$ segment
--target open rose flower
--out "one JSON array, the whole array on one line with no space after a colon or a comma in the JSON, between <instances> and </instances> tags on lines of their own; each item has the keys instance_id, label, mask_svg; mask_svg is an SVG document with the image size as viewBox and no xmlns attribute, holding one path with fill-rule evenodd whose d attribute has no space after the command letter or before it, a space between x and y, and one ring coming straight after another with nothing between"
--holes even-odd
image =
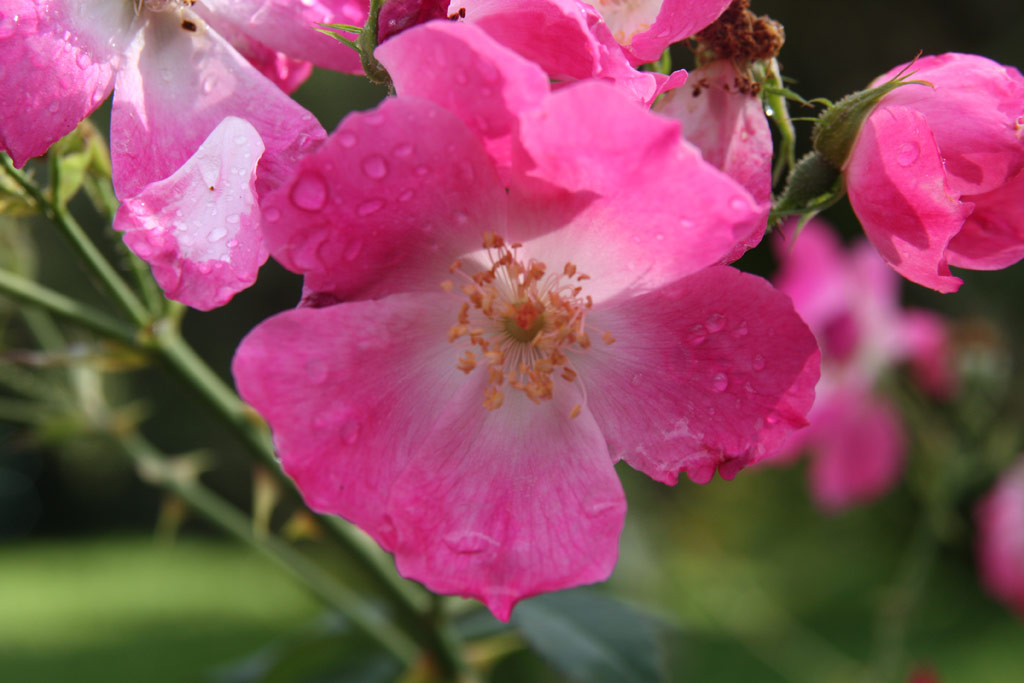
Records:
<instances>
[{"instance_id":1,"label":"open rose flower","mask_svg":"<svg viewBox=\"0 0 1024 683\"><path fill-rule=\"evenodd\" d=\"M904 85L885 95L863 125L844 168L850 202L868 237L886 261L905 278L942 292L956 291L963 281L951 274L949 265L985 271L1007 267L1024 257L1024 120L1024 79L1018 70L975 55L949 54L921 58L912 65L913 78L932 85ZM902 66L876 80L875 84L886 82L906 67Z\"/></svg>"},{"instance_id":2,"label":"open rose flower","mask_svg":"<svg viewBox=\"0 0 1024 683\"><path fill-rule=\"evenodd\" d=\"M988 492L975 508L975 520L977 531L976 551L982 582L991 594L1000 600L1024 619L1024 458L1003 474L992 490Z\"/></svg>"},{"instance_id":3,"label":"open rose flower","mask_svg":"<svg viewBox=\"0 0 1024 683\"><path fill-rule=\"evenodd\" d=\"M263 208L275 217L270 250L289 268L306 274L307 306L279 314L253 329L237 350L232 369L240 392L270 423L283 465L314 509L339 515L357 524L395 556L399 572L438 592L478 597L502 620L524 596L605 579L614 567L626 503L613 464L621 459L662 482L675 483L681 471L704 483L718 471L726 477L772 453L792 429L803 426L817 376L818 353L812 337L785 297L761 279L715 263L755 227L760 208L740 186L708 164L680 137L677 123L649 113L606 84L586 81L524 103L525 81L547 89L545 73L470 26L439 22L404 31L377 50L392 75L402 61L458 64L463 71L421 86L454 107L479 107L495 122L515 120L514 159L491 155L488 142L451 109L423 98L398 95L372 111L349 115L321 147L300 162L294 179L268 197ZM481 95L480 78L490 85L490 95Z\"/></svg>"},{"instance_id":4,"label":"open rose flower","mask_svg":"<svg viewBox=\"0 0 1024 683\"><path fill-rule=\"evenodd\" d=\"M815 333L822 351L822 375L817 390L817 399L808 417L811 426L792 435L782 453L769 462L786 463L806 451L812 455L809 471L811 493L817 503L826 510L835 511L874 499L888 491L899 480L907 444L902 420L897 410L875 390L878 379L900 362L910 361L926 374L921 380L929 390L948 392L951 379L941 373L946 363L946 329L940 317L924 310L901 310L899 303L899 279L886 265L871 246L863 242L845 250L832 230L823 221L813 220L797 235L786 229L787 239L775 241L783 263L775 284L792 298L795 308Z\"/></svg>"},{"instance_id":5,"label":"open rose flower","mask_svg":"<svg viewBox=\"0 0 1024 683\"><path fill-rule=\"evenodd\" d=\"M301 3L284 1L162 0L10 0L0 13L0 147L19 165L44 152L115 91L111 120L111 146L114 189L123 204L114 223L131 247L153 266L156 277L169 296L204 310L223 304L236 292L252 283L266 255L259 229L258 194L275 185L302 150L326 135L315 119L264 76L231 45L236 44L282 86L293 87L304 72L298 60L309 60L341 70L359 69L353 51L314 31L315 21L356 21L366 2L322 0Z\"/></svg>"}]
</instances>

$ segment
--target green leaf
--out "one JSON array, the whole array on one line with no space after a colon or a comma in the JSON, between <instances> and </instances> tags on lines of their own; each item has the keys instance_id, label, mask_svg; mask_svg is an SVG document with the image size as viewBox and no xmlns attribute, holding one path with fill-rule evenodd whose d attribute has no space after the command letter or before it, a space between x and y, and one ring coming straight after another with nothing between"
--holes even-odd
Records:
<instances>
[{"instance_id":1,"label":"green leaf","mask_svg":"<svg viewBox=\"0 0 1024 683\"><path fill-rule=\"evenodd\" d=\"M575 590L540 596L520 604L511 619L535 652L571 679L593 683L645 683L667 680L659 636L661 623L633 608L589 590Z\"/></svg>"},{"instance_id":2,"label":"green leaf","mask_svg":"<svg viewBox=\"0 0 1024 683\"><path fill-rule=\"evenodd\" d=\"M217 670L207 679L212 683L391 683L402 673L402 665L399 661L352 628L344 618L336 614L327 614L309 628L287 640L273 644L238 662Z\"/></svg>"}]
</instances>

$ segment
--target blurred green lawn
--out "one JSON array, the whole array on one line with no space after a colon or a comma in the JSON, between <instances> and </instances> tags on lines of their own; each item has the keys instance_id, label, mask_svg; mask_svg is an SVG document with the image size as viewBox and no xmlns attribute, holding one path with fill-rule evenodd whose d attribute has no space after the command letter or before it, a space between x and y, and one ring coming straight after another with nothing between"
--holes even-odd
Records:
<instances>
[{"instance_id":1,"label":"blurred green lawn","mask_svg":"<svg viewBox=\"0 0 1024 683\"><path fill-rule=\"evenodd\" d=\"M141 537L9 544L0 549L0 680L19 683L144 681L152 683L198 680L199 673L243 656L284 635L321 612L318 606L303 589L264 559L237 545L184 539L172 545Z\"/></svg>"}]
</instances>

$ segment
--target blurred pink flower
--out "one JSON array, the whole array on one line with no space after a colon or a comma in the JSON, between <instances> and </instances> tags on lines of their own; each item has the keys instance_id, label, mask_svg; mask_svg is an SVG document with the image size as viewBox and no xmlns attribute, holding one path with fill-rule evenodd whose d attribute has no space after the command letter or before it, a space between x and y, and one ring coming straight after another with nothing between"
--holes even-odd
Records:
<instances>
[{"instance_id":1,"label":"blurred pink flower","mask_svg":"<svg viewBox=\"0 0 1024 683\"><path fill-rule=\"evenodd\" d=\"M126 0L9 0L0 11L0 144L19 166L69 132L115 90L111 118L111 147L114 190L123 204L114 222L132 249L152 265L158 281L170 297L204 310L224 304L233 294L251 284L267 256L260 237L257 195L276 184L303 149L326 135L314 118L241 56L232 42L282 86L293 87L308 69L295 59L308 60L342 70L359 69L354 51L313 30L315 21L353 21L365 15L365 0L316 0L300 3L283 0L207 0L194 4L188 0L144 0L138 12Z\"/></svg>"},{"instance_id":2,"label":"blurred pink flower","mask_svg":"<svg viewBox=\"0 0 1024 683\"><path fill-rule=\"evenodd\" d=\"M975 519L977 531L976 551L982 582L990 593L1024 618L1024 458L1004 473L996 484L978 504L975 510Z\"/></svg>"},{"instance_id":3,"label":"blurred pink flower","mask_svg":"<svg viewBox=\"0 0 1024 683\"><path fill-rule=\"evenodd\" d=\"M433 21L395 36L377 50L401 92L421 62L459 65L416 83L418 96L399 95L370 112L349 115L321 147L300 162L294 179L268 197L263 209L276 218L269 239L275 258L306 277L307 305L264 321L242 341L232 366L240 393L269 421L283 465L314 509L354 521L395 557L399 571L435 591L477 597L503 620L524 596L605 579L614 566L626 502L613 466L618 459L670 485L682 471L702 483L718 472L726 478L775 451L790 431L803 425L817 377L818 353L811 335L786 298L762 279L715 264L754 229L761 210L742 187L709 165L679 135L678 124L642 109L608 84L585 82L549 92L546 74L472 25Z\"/></svg>"},{"instance_id":4,"label":"blurred pink flower","mask_svg":"<svg viewBox=\"0 0 1024 683\"><path fill-rule=\"evenodd\" d=\"M1024 78L1017 69L1000 65L984 57L953 53L922 58L911 65L913 79L926 81L935 87L911 84L899 87L885 96L863 126L844 168L850 201L868 237L891 267L908 279L941 292L957 291L962 281L950 273L949 265L981 270L1003 269L1024 257L1024 123ZM883 83L907 66L900 66L874 82Z\"/></svg>"},{"instance_id":5,"label":"blurred pink flower","mask_svg":"<svg viewBox=\"0 0 1024 683\"><path fill-rule=\"evenodd\" d=\"M812 329L822 350L822 373L815 404L808 417L811 426L794 434L774 462L788 462L806 450L813 454L809 472L812 496L821 507L833 511L874 499L889 490L900 478L906 445L902 421L897 410L874 390L879 377L900 362L912 361L928 371L926 389L942 394L949 391L950 376L940 371L947 366L945 325L939 316L923 310L902 310L899 303L899 280L868 244L862 242L849 249L843 248L833 231L822 220L812 220L797 237L787 228L787 239L775 242L783 262L775 284L792 298L796 309Z\"/></svg>"}]
</instances>

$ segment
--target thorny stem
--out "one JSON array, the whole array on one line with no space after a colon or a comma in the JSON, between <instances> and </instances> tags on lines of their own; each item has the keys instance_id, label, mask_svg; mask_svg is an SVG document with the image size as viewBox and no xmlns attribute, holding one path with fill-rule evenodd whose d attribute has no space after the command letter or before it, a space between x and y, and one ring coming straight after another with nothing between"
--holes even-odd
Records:
<instances>
[{"instance_id":1,"label":"thorny stem","mask_svg":"<svg viewBox=\"0 0 1024 683\"><path fill-rule=\"evenodd\" d=\"M249 518L208 489L194 477L176 473L172 462L135 431L117 435L121 445L135 463L143 477L177 495L192 508L229 533L257 550L295 576L322 600L338 609L409 667L416 662L419 648L381 612L370 607L355 593L314 562L275 536L267 534L255 535Z\"/></svg>"},{"instance_id":2,"label":"thorny stem","mask_svg":"<svg viewBox=\"0 0 1024 683\"><path fill-rule=\"evenodd\" d=\"M15 168L9 156L5 154L0 154L0 165L26 192L33 200L39 208L54 224L58 226L93 272L104 284L135 324L141 327L146 326L150 321L150 314L124 281L96 247L82 228L66 210L57 203L48 200L38 186L23 172ZM57 187L57 179L53 178L53 186Z\"/></svg>"},{"instance_id":3,"label":"thorny stem","mask_svg":"<svg viewBox=\"0 0 1024 683\"><path fill-rule=\"evenodd\" d=\"M170 306L166 317L153 321L150 314L73 218L56 202L51 202L33 180L16 168L6 154L0 154L4 170L17 181L45 215L59 226L136 325L137 329L23 277L0 270L0 290L89 328L96 332L157 355L229 425L251 453L267 466L284 489L299 498L299 491L280 467L266 425L202 359L181 336L178 327L180 309ZM334 540L346 551L386 594L397 611L396 620L424 648L432 654L444 678L451 680L469 680L472 675L462 656L460 644L444 624L435 624L418 609L405 584L362 539L357 530L336 517L326 516L319 518ZM203 507L201 511L221 514L224 503L209 493L197 493L189 489L190 498L175 490L186 501ZM245 520L245 539L270 555L276 553L274 547L260 547L261 539L252 536L248 519L227 506L228 510ZM297 558L275 558L305 579L305 575L294 570L295 562L310 562L288 546L283 546ZM361 610L354 598L342 600L336 589L329 589L335 592L333 603L361 623L360 618L342 606L345 601ZM242 530L233 521L224 527L237 536ZM380 634L380 627L371 625L370 635ZM323 586L310 585L318 594L326 590ZM143 448L137 442L132 448Z\"/></svg>"}]
</instances>

